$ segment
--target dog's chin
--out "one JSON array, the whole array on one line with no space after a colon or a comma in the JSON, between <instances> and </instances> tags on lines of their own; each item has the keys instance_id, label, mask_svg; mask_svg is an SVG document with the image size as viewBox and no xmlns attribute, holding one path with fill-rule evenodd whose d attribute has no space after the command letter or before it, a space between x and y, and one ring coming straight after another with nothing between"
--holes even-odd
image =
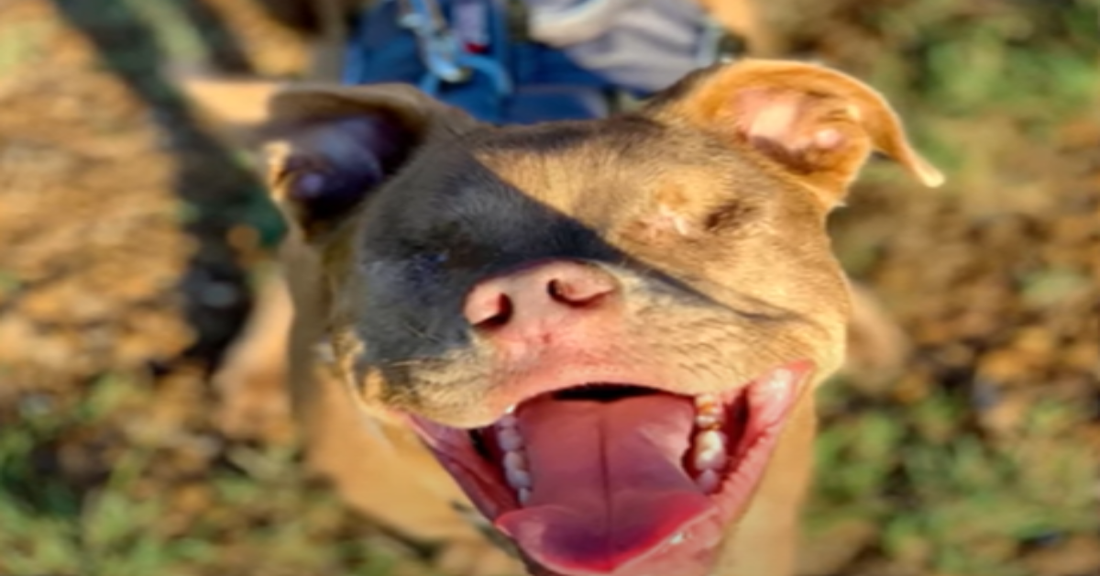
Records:
<instances>
[{"instance_id":1,"label":"dog's chin","mask_svg":"<svg viewBox=\"0 0 1100 576\"><path fill-rule=\"evenodd\" d=\"M588 383L567 385L530 397L489 427L471 430L448 427L411 415L412 425L481 512L515 542L533 572L541 576L668 576L704 576L714 565L726 527L744 512L773 453L782 428L815 365L807 360L780 366L723 393L689 397L659 387L622 383Z\"/></svg>"}]
</instances>

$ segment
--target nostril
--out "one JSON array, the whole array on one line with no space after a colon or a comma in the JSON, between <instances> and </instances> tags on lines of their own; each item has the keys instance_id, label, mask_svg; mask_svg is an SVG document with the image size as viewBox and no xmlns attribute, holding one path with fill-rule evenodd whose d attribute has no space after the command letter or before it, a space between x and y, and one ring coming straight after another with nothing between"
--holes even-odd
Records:
<instances>
[{"instance_id":1,"label":"nostril","mask_svg":"<svg viewBox=\"0 0 1100 576\"><path fill-rule=\"evenodd\" d=\"M567 287L565 287L561 281L554 279L547 284L547 293L550 297L553 300L561 302L570 302L569 292Z\"/></svg>"},{"instance_id":2,"label":"nostril","mask_svg":"<svg viewBox=\"0 0 1100 576\"><path fill-rule=\"evenodd\" d=\"M492 297L483 299L472 309L467 310L468 319L471 325L480 328L493 328L502 326L508 323L514 314L514 307L511 299L505 293L499 293Z\"/></svg>"},{"instance_id":3,"label":"nostril","mask_svg":"<svg viewBox=\"0 0 1100 576\"><path fill-rule=\"evenodd\" d=\"M482 321L481 325L485 327L492 327L501 326L507 323L512 317L514 310L512 301L506 294L500 294L496 305L497 310L495 314Z\"/></svg>"},{"instance_id":4,"label":"nostril","mask_svg":"<svg viewBox=\"0 0 1100 576\"><path fill-rule=\"evenodd\" d=\"M547 292L552 300L565 304L580 306L593 303L612 291L613 287L604 282L594 280L584 281L580 280L574 281L567 281L560 279L553 279L548 282Z\"/></svg>"},{"instance_id":5,"label":"nostril","mask_svg":"<svg viewBox=\"0 0 1100 576\"><path fill-rule=\"evenodd\" d=\"M521 270L514 273L486 279L475 285L467 295L463 309L464 316L470 327L498 332L503 328L516 324L521 333L527 327L540 324L545 320L556 316L566 309L591 310L604 303L620 289L617 281L610 275L595 267L571 262L556 262Z\"/></svg>"}]
</instances>

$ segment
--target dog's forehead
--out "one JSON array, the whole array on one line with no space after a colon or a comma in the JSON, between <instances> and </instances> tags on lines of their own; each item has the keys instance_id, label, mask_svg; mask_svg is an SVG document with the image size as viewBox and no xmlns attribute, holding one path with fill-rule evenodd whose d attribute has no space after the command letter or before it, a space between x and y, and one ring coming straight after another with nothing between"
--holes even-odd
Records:
<instances>
[{"instance_id":1,"label":"dog's forehead","mask_svg":"<svg viewBox=\"0 0 1100 576\"><path fill-rule=\"evenodd\" d=\"M470 160L509 188L562 213L580 217L610 212L621 213L631 205L648 203L655 191L693 187L697 195L706 195L705 189L721 186L731 172L730 150L699 135L670 130L644 117L624 116L599 121L547 123L542 125L499 128L488 131L476 138L463 151Z\"/></svg>"},{"instance_id":2,"label":"dog's forehead","mask_svg":"<svg viewBox=\"0 0 1100 576\"><path fill-rule=\"evenodd\" d=\"M579 189L600 181L627 178L633 174L630 168L654 163L661 151L654 145L662 132L661 128L643 120L631 118L617 118L603 121L546 123L542 125L506 127L486 132L471 151L477 161L517 188L534 192L550 187L561 189Z\"/></svg>"},{"instance_id":3,"label":"dog's forehead","mask_svg":"<svg viewBox=\"0 0 1100 576\"><path fill-rule=\"evenodd\" d=\"M752 224L771 220L776 211L811 206L801 194L785 189L785 184L754 160L725 143L704 134L668 128L644 117L629 116L597 121L559 122L531 126L487 127L428 145L405 171L395 179L368 212L364 240L377 250L405 252L422 248L428 238L432 246L464 247L465 253L497 258L503 254L590 257L607 252L599 246L651 245L656 251L663 240L721 237L730 242L708 242L699 250L711 253L763 229ZM816 226L817 218L797 218L786 237L796 237L802 220Z\"/></svg>"}]
</instances>

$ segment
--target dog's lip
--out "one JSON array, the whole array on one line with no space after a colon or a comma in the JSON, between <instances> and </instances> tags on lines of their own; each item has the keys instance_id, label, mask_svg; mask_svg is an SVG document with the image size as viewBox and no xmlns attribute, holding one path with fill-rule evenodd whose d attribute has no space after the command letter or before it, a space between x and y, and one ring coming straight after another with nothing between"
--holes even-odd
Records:
<instances>
[{"instance_id":1,"label":"dog's lip","mask_svg":"<svg viewBox=\"0 0 1100 576\"><path fill-rule=\"evenodd\" d=\"M564 369L555 366L555 370L543 372L538 370L530 372L521 380L504 384L503 389L493 400L492 413L500 417L515 410L524 403L539 397L587 385L604 384L627 385L690 398L695 395L668 385L668 380L655 375L649 371L622 368L616 365L586 365L575 368L571 366ZM484 425L495 424L495 420Z\"/></svg>"},{"instance_id":2,"label":"dog's lip","mask_svg":"<svg viewBox=\"0 0 1100 576\"><path fill-rule=\"evenodd\" d=\"M495 518L508 510L519 506L515 496L505 484L498 479L499 472L475 450L465 429L449 427L415 415L408 415L411 426L448 471L466 492L474 506L484 515L489 518Z\"/></svg>"},{"instance_id":3,"label":"dog's lip","mask_svg":"<svg viewBox=\"0 0 1100 576\"><path fill-rule=\"evenodd\" d=\"M718 389L701 381L687 382L648 366L627 368L615 363L588 363L578 366L546 362L554 368L550 370L535 369L527 372L522 379L503 383L502 389L494 395L486 412L496 416L493 420L480 422L475 425L463 425L469 429L478 429L493 425L503 416L513 412L525 403L537 398L585 386L613 385L634 387L686 398L692 398L709 395L725 402L740 395L755 379L747 379L740 385ZM795 361L785 364L795 368L804 362Z\"/></svg>"},{"instance_id":4,"label":"dog's lip","mask_svg":"<svg viewBox=\"0 0 1100 576\"><path fill-rule=\"evenodd\" d=\"M725 473L716 492L710 495L717 511L693 519L675 536L676 542L666 541L653 547L612 572L616 576L648 575L654 567L670 561L674 573L695 574L692 570L681 571L678 567L686 558L698 565L700 574L706 571L718 549L724 527L729 521L743 513L770 460L771 455L793 407L808 388L807 384L815 369L815 364L807 359L781 365L746 383L712 395L726 401L745 393L747 389L780 370L789 370L793 375L792 398L780 408L780 412L769 417L769 424L755 431L752 444L740 453L737 464ZM408 415L413 427L466 492L474 506L488 518L494 520L510 512L521 509L513 489L501 480L501 472L480 454L471 443L468 430L442 425L414 415ZM552 562L539 562L541 575L594 576L598 573L556 565ZM682 390L659 386L644 386L662 393L685 396ZM575 387L575 383L542 388L541 395Z\"/></svg>"},{"instance_id":5,"label":"dog's lip","mask_svg":"<svg viewBox=\"0 0 1100 576\"><path fill-rule=\"evenodd\" d=\"M720 489L714 496L721 512L721 517L727 520L742 513L771 458L774 449L794 407L805 394L812 394L812 388L806 384L812 379L817 366L809 360L801 360L769 371L749 384L758 383L766 376L783 369L791 371L793 380L791 397L782 405L771 407L777 412L766 417L769 421L756 431L756 439L750 439L752 443L742 451L741 458L733 469L728 471L722 480ZM740 491L744 491L741 498L736 497ZM736 390L735 395L741 393L744 389Z\"/></svg>"}]
</instances>

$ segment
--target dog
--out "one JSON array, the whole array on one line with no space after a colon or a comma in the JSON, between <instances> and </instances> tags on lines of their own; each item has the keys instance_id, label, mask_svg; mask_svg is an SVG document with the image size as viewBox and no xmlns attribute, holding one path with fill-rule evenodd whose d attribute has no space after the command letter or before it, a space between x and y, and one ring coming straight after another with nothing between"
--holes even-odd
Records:
<instances>
[{"instance_id":1,"label":"dog","mask_svg":"<svg viewBox=\"0 0 1100 576\"><path fill-rule=\"evenodd\" d=\"M696 71L634 110L605 119L516 126L489 126L406 85L339 86L320 84L284 88L271 97L264 117L268 186L290 229L280 255L288 290L271 301L293 303L288 356L289 399L313 468L325 474L348 501L384 525L417 540L446 543L440 566L453 574L564 576L787 576L792 575L800 505L810 477L815 426L814 391L843 364L852 303L850 285L831 251L825 223L873 151L893 159L926 186L940 186L944 177L909 145L900 119L879 93L853 77L822 66L786 61L749 59ZM277 358L287 345L278 330L260 331L246 344L251 358ZM318 366L318 345L332 361Z\"/></svg>"}]
</instances>

